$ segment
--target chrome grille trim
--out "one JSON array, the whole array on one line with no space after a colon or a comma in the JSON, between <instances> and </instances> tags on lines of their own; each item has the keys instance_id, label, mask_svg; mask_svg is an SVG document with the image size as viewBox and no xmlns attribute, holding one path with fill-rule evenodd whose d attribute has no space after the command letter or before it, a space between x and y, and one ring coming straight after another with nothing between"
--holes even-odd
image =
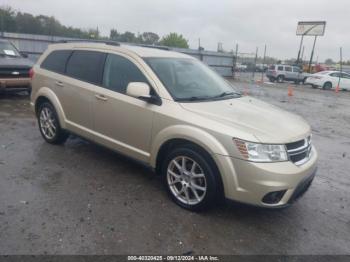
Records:
<instances>
[{"instance_id":1,"label":"chrome grille trim","mask_svg":"<svg viewBox=\"0 0 350 262\"><path fill-rule=\"evenodd\" d=\"M308 138L303 139L303 145L296 148L290 148L292 144L293 145L295 145L297 143L301 143L301 141L299 141L291 143L286 144L287 151L290 162L291 160L295 165L299 166L305 163L310 159L312 150L311 137L312 136L306 137ZM289 147L290 149L288 149L288 145Z\"/></svg>"}]
</instances>

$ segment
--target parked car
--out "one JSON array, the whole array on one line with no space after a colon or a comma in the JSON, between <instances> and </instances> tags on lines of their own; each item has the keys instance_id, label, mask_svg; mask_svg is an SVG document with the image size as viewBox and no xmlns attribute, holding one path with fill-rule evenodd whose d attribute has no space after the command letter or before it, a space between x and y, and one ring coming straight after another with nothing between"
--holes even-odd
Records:
<instances>
[{"instance_id":1,"label":"parked car","mask_svg":"<svg viewBox=\"0 0 350 262\"><path fill-rule=\"evenodd\" d=\"M307 78L305 83L311 85L315 88L319 87L325 89L330 89L335 88L339 83L339 88L342 89L346 90L350 90L350 74L344 72L334 71L322 71L324 72L320 72L313 74Z\"/></svg>"},{"instance_id":2,"label":"parked car","mask_svg":"<svg viewBox=\"0 0 350 262\"><path fill-rule=\"evenodd\" d=\"M303 73L303 72L300 68L296 66L286 65L276 64L278 65L271 65L269 66L267 72L266 70L266 75L272 83L276 81L280 83L286 81L293 81L298 84L300 83L304 83L308 75L309 74Z\"/></svg>"},{"instance_id":3,"label":"parked car","mask_svg":"<svg viewBox=\"0 0 350 262\"><path fill-rule=\"evenodd\" d=\"M242 72L246 72L247 70L247 66L240 63L237 63L236 66L236 71Z\"/></svg>"},{"instance_id":4,"label":"parked car","mask_svg":"<svg viewBox=\"0 0 350 262\"><path fill-rule=\"evenodd\" d=\"M32 66L33 66L33 62L28 59L25 55L20 53L14 45L10 42L4 39L0 39L0 91L21 91L26 90L30 93L30 81L29 72Z\"/></svg>"},{"instance_id":5,"label":"parked car","mask_svg":"<svg viewBox=\"0 0 350 262\"><path fill-rule=\"evenodd\" d=\"M153 168L160 175L171 198L180 206L192 210L198 210L210 207L224 197L233 200L258 206L271 208L287 206L307 190L316 172L317 153L311 142L311 130L309 125L300 117L251 97L242 96L224 79L197 59L184 54L151 48L123 45L119 46L113 43L76 43L70 43L50 45L48 49L40 58L33 69L31 104L37 117L40 132L44 139L50 144L60 144L65 142L71 132L145 163Z\"/></svg>"}]
</instances>

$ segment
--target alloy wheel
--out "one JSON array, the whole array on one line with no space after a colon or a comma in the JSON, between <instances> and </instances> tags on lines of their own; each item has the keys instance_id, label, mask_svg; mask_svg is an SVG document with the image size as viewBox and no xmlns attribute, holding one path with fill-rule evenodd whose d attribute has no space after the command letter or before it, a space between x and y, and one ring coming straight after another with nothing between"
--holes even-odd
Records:
<instances>
[{"instance_id":1,"label":"alloy wheel","mask_svg":"<svg viewBox=\"0 0 350 262\"><path fill-rule=\"evenodd\" d=\"M206 194L207 190L207 184L204 172L200 165L192 159L186 156L177 156L176 158L172 159L169 163L167 170L167 182L171 192L178 200L185 204L191 205L195 205L201 202L204 198Z\"/></svg>"},{"instance_id":2,"label":"alloy wheel","mask_svg":"<svg viewBox=\"0 0 350 262\"><path fill-rule=\"evenodd\" d=\"M40 128L44 136L48 139L52 139L55 137L57 129L57 125L56 120L53 113L51 109L47 107L43 107L41 111L40 112L40 119L39 117L40 124Z\"/></svg>"}]
</instances>

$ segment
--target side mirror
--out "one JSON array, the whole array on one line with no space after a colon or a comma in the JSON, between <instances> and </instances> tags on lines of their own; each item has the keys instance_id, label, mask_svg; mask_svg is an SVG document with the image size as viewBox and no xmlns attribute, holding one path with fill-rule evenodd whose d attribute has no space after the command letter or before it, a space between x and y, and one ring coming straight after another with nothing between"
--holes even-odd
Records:
<instances>
[{"instance_id":1,"label":"side mirror","mask_svg":"<svg viewBox=\"0 0 350 262\"><path fill-rule=\"evenodd\" d=\"M28 54L24 52L20 52L21 56L24 58L28 58Z\"/></svg>"},{"instance_id":2,"label":"side mirror","mask_svg":"<svg viewBox=\"0 0 350 262\"><path fill-rule=\"evenodd\" d=\"M127 95L137 98L146 98L150 97L150 88L148 85L148 84L141 82L132 82L128 84L126 92Z\"/></svg>"},{"instance_id":3,"label":"side mirror","mask_svg":"<svg viewBox=\"0 0 350 262\"><path fill-rule=\"evenodd\" d=\"M138 98L147 102L152 103L157 105L161 105L161 100L158 96L154 96L150 94L150 88L148 84L143 82L132 82L130 83L129 83L126 90L126 94L133 97Z\"/></svg>"}]
</instances>

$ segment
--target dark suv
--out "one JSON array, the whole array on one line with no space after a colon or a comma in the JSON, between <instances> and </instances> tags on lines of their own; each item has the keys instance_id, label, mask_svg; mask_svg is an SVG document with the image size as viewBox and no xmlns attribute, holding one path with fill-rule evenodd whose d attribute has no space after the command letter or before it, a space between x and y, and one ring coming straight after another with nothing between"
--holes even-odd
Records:
<instances>
[{"instance_id":1,"label":"dark suv","mask_svg":"<svg viewBox=\"0 0 350 262\"><path fill-rule=\"evenodd\" d=\"M27 90L30 94L30 75L29 77L30 70L33 65L32 61L28 59L26 55L20 53L14 45L10 42L4 39L0 39L0 91L18 91Z\"/></svg>"}]
</instances>

